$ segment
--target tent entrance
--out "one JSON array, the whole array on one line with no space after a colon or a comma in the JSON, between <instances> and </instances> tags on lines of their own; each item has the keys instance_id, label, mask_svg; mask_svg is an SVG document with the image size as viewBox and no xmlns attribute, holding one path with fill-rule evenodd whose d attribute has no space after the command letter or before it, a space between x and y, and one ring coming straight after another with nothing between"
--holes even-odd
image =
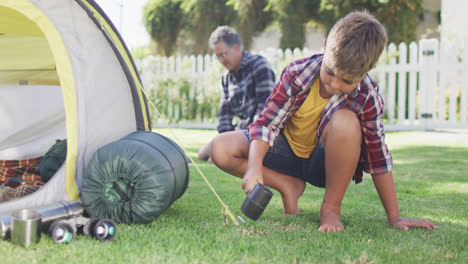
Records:
<instances>
[{"instance_id":1,"label":"tent entrance","mask_svg":"<svg viewBox=\"0 0 468 264\"><path fill-rule=\"evenodd\" d=\"M47 40L40 28L34 22L18 11L4 6L0 6L0 66L0 118L1 122L0 129L0 161L9 161L3 164L4 177L0 179L0 184L21 170L10 169L8 174L5 168L14 161L36 159L44 155L47 151L57 140L66 138L65 112L62 91L57 73L55 60Z\"/></svg>"}]
</instances>

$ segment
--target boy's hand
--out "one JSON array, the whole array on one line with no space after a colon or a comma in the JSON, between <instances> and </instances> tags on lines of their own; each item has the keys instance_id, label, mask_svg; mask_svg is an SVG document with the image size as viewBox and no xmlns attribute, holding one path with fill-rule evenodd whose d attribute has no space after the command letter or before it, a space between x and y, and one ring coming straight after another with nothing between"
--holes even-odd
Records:
<instances>
[{"instance_id":1,"label":"boy's hand","mask_svg":"<svg viewBox=\"0 0 468 264\"><path fill-rule=\"evenodd\" d=\"M394 227L402 230L407 231L412 227L416 227L428 229L435 229L439 228L436 225L429 221L421 219L409 219L399 217L389 222Z\"/></svg>"},{"instance_id":2,"label":"boy's hand","mask_svg":"<svg viewBox=\"0 0 468 264\"><path fill-rule=\"evenodd\" d=\"M253 169L248 169L243 178L241 185L247 195L254 187L257 183L259 183L263 184L263 175L260 168L259 170Z\"/></svg>"},{"instance_id":3,"label":"boy's hand","mask_svg":"<svg viewBox=\"0 0 468 264\"><path fill-rule=\"evenodd\" d=\"M265 141L257 139L255 139L251 142L248 157L248 167L246 172L244 175L243 180L241 185L247 195L251 191L257 183L263 184L263 171L262 173L263 165L263 160L265 155L269 148L269 144Z\"/></svg>"}]
</instances>

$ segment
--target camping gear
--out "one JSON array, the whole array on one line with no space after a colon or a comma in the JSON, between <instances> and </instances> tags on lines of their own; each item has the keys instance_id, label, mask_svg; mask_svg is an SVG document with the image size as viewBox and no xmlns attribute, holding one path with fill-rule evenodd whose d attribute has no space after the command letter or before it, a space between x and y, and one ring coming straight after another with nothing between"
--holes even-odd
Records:
<instances>
[{"instance_id":1,"label":"camping gear","mask_svg":"<svg viewBox=\"0 0 468 264\"><path fill-rule=\"evenodd\" d=\"M66 139L62 140L57 140L55 144L51 147L43 157L40 162L38 168L39 173L41 177L42 182L47 183L50 179L58 170L64 162L66 158L67 146Z\"/></svg>"},{"instance_id":2,"label":"camping gear","mask_svg":"<svg viewBox=\"0 0 468 264\"><path fill-rule=\"evenodd\" d=\"M83 216L85 212L81 204L76 201L70 201L48 205L27 209L21 209L0 215L0 238L5 240L10 238L12 242L27 247L39 242L41 232L48 232L55 243L70 243L74 238L77 232L92 236L101 241L108 242L115 238L117 231L117 226L112 220L108 219L87 218ZM36 236L37 231L39 234Z\"/></svg>"},{"instance_id":3,"label":"camping gear","mask_svg":"<svg viewBox=\"0 0 468 264\"><path fill-rule=\"evenodd\" d=\"M179 146L168 138L156 133L145 131L137 131L117 141L111 143L99 149L92 158L84 174L81 192L81 200L87 213L91 216L103 219L108 218L120 223L131 223L142 224L149 223L160 215L174 202L183 195L187 188L189 180L189 172L185 154Z\"/></svg>"},{"instance_id":4,"label":"camping gear","mask_svg":"<svg viewBox=\"0 0 468 264\"><path fill-rule=\"evenodd\" d=\"M0 119L3 123L0 127L0 160L21 160L42 157L57 139L67 139L67 153L65 162L47 183L37 191L22 198L0 203L0 214L17 209L36 207L61 202L78 200L84 171L94 153L101 147L135 131L142 130L151 130L149 113L140 78L130 53L119 34L108 18L94 0L0 0L0 85Z\"/></svg>"},{"instance_id":5,"label":"camping gear","mask_svg":"<svg viewBox=\"0 0 468 264\"><path fill-rule=\"evenodd\" d=\"M88 222L83 226L83 233L87 235L92 236L101 241L106 242L112 241L115 237L117 232L117 226L115 222L109 219L104 219L90 218Z\"/></svg>"},{"instance_id":6,"label":"camping gear","mask_svg":"<svg viewBox=\"0 0 468 264\"><path fill-rule=\"evenodd\" d=\"M58 219L53 222L49 228L49 232L54 242L59 244L63 243L67 244L70 243L78 232L90 236L92 236L103 242L107 242L111 241L115 238L117 230L117 225L113 221L109 219L105 219L89 218L80 215L67 219Z\"/></svg>"},{"instance_id":7,"label":"camping gear","mask_svg":"<svg viewBox=\"0 0 468 264\"><path fill-rule=\"evenodd\" d=\"M13 181L21 182L27 185L42 185L42 180L37 170L38 167L42 158L42 157L27 159L17 160L0 160L0 182L1 186L5 186L5 183ZM10 186L11 187L17 187L15 186Z\"/></svg>"},{"instance_id":8,"label":"camping gear","mask_svg":"<svg viewBox=\"0 0 468 264\"><path fill-rule=\"evenodd\" d=\"M21 183L23 182L10 180L6 182L4 186L0 188L0 202L4 202L23 197L27 195L31 194L35 192L41 188L41 185L25 185ZM11 187L7 185L18 185L15 187Z\"/></svg>"},{"instance_id":9,"label":"camping gear","mask_svg":"<svg viewBox=\"0 0 468 264\"><path fill-rule=\"evenodd\" d=\"M247 196L242 205L241 210L246 216L255 221L259 218L268 204L272 197L272 192L266 187L263 184L257 183Z\"/></svg>"},{"instance_id":10,"label":"camping gear","mask_svg":"<svg viewBox=\"0 0 468 264\"><path fill-rule=\"evenodd\" d=\"M22 209L14 212L11 216L12 220L11 235L11 242L24 247L29 247L33 246L39 242L41 237L40 235L41 231L40 227L41 223L41 214L31 210L27 209Z\"/></svg>"},{"instance_id":11,"label":"camping gear","mask_svg":"<svg viewBox=\"0 0 468 264\"><path fill-rule=\"evenodd\" d=\"M62 219L71 218L80 215L84 213L84 209L80 203L76 201L70 201L68 202L64 202L30 208L30 210L34 211L41 214L41 230L47 233L52 222L58 219ZM13 211L0 215L0 238L5 240L10 238L11 225L12 221L12 213L16 211Z\"/></svg>"},{"instance_id":12,"label":"camping gear","mask_svg":"<svg viewBox=\"0 0 468 264\"><path fill-rule=\"evenodd\" d=\"M50 227L49 234L50 234L53 241L58 244L63 244L61 243L67 244L71 242L75 237L76 233L76 226L72 223L71 223L66 219L58 219L53 222Z\"/></svg>"}]
</instances>

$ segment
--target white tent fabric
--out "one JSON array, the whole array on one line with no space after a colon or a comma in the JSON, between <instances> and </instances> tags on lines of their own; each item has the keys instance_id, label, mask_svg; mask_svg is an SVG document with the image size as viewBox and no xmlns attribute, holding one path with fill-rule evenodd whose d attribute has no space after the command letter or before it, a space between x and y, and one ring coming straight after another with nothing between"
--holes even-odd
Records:
<instances>
[{"instance_id":1,"label":"white tent fabric","mask_svg":"<svg viewBox=\"0 0 468 264\"><path fill-rule=\"evenodd\" d=\"M2 123L0 127L0 160L25 159L43 156L50 147L54 144L56 139L64 139L66 134L64 108L61 90L59 86L33 85L0 85L0 119Z\"/></svg>"},{"instance_id":2,"label":"white tent fabric","mask_svg":"<svg viewBox=\"0 0 468 264\"><path fill-rule=\"evenodd\" d=\"M48 1L32 1L37 3L43 12L48 16L62 36L72 65L77 97L78 138L83 139L78 141L77 173L81 175L86 165L98 147L116 140L136 130L135 112L129 85L124 72L110 45L94 23L89 18L85 11L74 1L50 0ZM68 33L74 28L73 34Z\"/></svg>"}]
</instances>

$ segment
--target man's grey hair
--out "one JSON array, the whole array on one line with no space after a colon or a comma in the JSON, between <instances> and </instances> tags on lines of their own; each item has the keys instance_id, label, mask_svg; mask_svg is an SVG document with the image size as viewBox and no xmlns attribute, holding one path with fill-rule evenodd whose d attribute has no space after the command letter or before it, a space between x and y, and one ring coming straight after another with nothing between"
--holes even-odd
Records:
<instances>
[{"instance_id":1,"label":"man's grey hair","mask_svg":"<svg viewBox=\"0 0 468 264\"><path fill-rule=\"evenodd\" d=\"M223 41L227 46L231 48L236 44L242 49L242 41L239 35L231 28L228 26L224 25L222 26L218 26L211 34L209 38L209 46L213 49L216 44L221 41Z\"/></svg>"}]
</instances>

